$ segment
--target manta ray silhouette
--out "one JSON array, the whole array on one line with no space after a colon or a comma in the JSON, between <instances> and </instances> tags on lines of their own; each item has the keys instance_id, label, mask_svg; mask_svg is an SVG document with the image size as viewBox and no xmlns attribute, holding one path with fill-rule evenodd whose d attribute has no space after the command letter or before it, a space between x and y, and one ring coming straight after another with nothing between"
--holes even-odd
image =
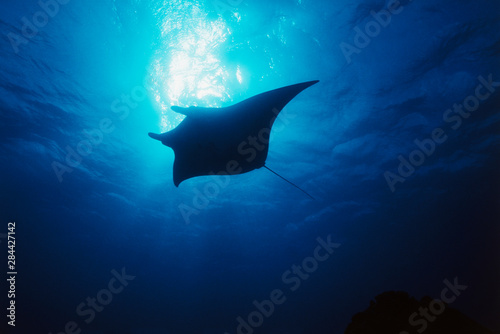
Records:
<instances>
[{"instance_id":1,"label":"manta ray silhouette","mask_svg":"<svg viewBox=\"0 0 500 334\"><path fill-rule=\"evenodd\" d=\"M310 81L280 88L260 94L228 107L220 108L191 107L185 108L171 106L172 110L185 115L185 119L174 129L162 134L149 133L150 137L160 141L174 150L175 156L173 171L173 179L175 186L179 186L181 182L192 177L217 174L222 175L242 174L263 167L280 176L264 165L268 154L270 133L275 120L281 110L298 94L319 81ZM304 191L289 181L285 179L289 183Z\"/></svg>"}]
</instances>

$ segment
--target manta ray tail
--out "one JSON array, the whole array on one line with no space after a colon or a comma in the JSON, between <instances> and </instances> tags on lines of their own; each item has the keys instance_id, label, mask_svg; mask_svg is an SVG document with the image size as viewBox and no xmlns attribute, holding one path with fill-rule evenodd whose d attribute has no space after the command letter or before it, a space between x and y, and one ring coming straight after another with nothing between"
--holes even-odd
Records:
<instances>
[{"instance_id":1,"label":"manta ray tail","mask_svg":"<svg viewBox=\"0 0 500 334\"><path fill-rule=\"evenodd\" d=\"M264 168L265 168L271 172L287 182L298 189L304 193L312 199L314 200L314 197L312 196L304 190L302 189L298 186L280 175L265 165L264 164Z\"/></svg>"}]
</instances>

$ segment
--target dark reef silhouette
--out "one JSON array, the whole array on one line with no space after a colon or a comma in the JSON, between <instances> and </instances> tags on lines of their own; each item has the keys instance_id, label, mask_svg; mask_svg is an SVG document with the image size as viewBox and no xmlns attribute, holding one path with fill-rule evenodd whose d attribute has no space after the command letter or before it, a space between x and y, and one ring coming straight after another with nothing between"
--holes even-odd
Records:
<instances>
[{"instance_id":1,"label":"dark reef silhouette","mask_svg":"<svg viewBox=\"0 0 500 334\"><path fill-rule=\"evenodd\" d=\"M443 308L438 307L439 304L433 303L432 309L429 308L434 299L427 296L423 297L420 301L412 297L410 297L408 293L399 291L389 291L381 294L375 297L375 301L370 301L370 305L368 309L353 316L351 322L347 327L344 333L347 334L493 334L493 332L487 329L459 311L448 306L442 301Z\"/></svg>"}]
</instances>

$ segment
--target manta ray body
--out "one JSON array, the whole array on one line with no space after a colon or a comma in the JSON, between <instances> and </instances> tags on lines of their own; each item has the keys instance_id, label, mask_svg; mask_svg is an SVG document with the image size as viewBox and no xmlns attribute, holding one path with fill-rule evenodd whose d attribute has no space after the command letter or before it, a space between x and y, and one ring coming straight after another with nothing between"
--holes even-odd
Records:
<instances>
[{"instance_id":1,"label":"manta ray body","mask_svg":"<svg viewBox=\"0 0 500 334\"><path fill-rule=\"evenodd\" d=\"M181 182L192 177L217 174L222 175L242 174L265 166L265 162L268 154L270 133L275 120L279 113L294 97L307 88L319 81L310 81L280 88L260 94L228 107L220 108L189 107L185 108L173 106L171 110L186 115L184 119L177 127L170 131L162 134L149 133L150 137L160 141L174 150L175 156L173 171L173 179L175 186L179 186Z\"/></svg>"}]
</instances>

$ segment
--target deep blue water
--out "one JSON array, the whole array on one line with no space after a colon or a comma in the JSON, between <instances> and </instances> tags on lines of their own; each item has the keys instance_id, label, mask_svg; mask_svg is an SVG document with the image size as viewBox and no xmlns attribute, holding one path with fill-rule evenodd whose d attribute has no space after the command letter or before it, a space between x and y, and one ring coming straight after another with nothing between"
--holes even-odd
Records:
<instances>
[{"instance_id":1,"label":"deep blue water","mask_svg":"<svg viewBox=\"0 0 500 334\"><path fill-rule=\"evenodd\" d=\"M492 330L500 331L499 160L500 128L500 2L491 0L469 1L343 1L307 0L179 1L45 1L26 0L1 4L0 75L1 200L0 239L6 268L8 222L16 222L16 327L9 326L3 313L2 327L9 333L50 333L68 332L149 334L164 333L237 333L238 317L245 319L257 309L253 302L273 298L281 302L253 333L343 333L352 316L368 307L371 299L384 291L402 290L419 299L426 294L438 299L446 280L456 279L468 288L450 305ZM321 80L294 99L282 112L279 131L273 131L267 165L314 196L314 201L264 169L224 179L191 178L176 188L172 181L173 151L148 137L147 132L163 132L174 128L182 119L169 109L171 105L228 106L265 91L308 80ZM322 262L310 260L321 241L335 243L335 252ZM2 308L6 314L8 286L1 284ZM123 271L132 277L124 283L111 279ZM291 272L293 265L307 266L310 274ZM87 297L102 301L92 312ZM205 200L197 194L213 191ZM8 269L1 269L4 284Z\"/></svg>"}]
</instances>

